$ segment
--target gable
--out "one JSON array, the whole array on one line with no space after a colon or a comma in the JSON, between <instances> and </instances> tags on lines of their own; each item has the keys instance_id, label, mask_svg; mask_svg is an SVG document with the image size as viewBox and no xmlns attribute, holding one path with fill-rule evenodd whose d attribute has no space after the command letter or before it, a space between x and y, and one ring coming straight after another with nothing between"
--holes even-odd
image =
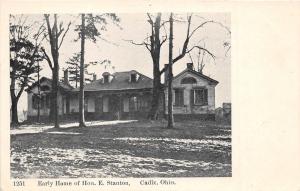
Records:
<instances>
[{"instance_id":1,"label":"gable","mask_svg":"<svg viewBox=\"0 0 300 191\"><path fill-rule=\"evenodd\" d=\"M217 81L195 71L189 70L185 70L179 74L178 75L174 77L173 82L174 84L181 85L185 85L192 84L201 86L213 85L217 85L218 83Z\"/></svg>"},{"instance_id":2,"label":"gable","mask_svg":"<svg viewBox=\"0 0 300 191\"><path fill-rule=\"evenodd\" d=\"M40 89L41 91L50 92L51 90L52 84L52 80L48 78L44 77L43 76L40 80L40 85L41 89ZM59 90L62 91L66 91L71 90L73 89L71 85L63 83L64 82L59 82L58 85ZM29 87L26 91L28 92L32 92L37 93L38 91L38 83L37 81Z\"/></svg>"},{"instance_id":3,"label":"gable","mask_svg":"<svg viewBox=\"0 0 300 191\"><path fill-rule=\"evenodd\" d=\"M47 80L41 80L40 83L40 91L43 92L51 92L51 85L52 87L51 81ZM34 84L28 89L28 92L34 93L38 93L38 88L37 84L38 83Z\"/></svg>"}]
</instances>

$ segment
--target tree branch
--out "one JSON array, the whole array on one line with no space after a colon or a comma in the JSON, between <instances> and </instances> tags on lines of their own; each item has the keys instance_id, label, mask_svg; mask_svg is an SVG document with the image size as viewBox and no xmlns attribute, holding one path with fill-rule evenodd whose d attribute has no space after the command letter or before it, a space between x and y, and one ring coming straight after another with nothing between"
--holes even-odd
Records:
<instances>
[{"instance_id":1,"label":"tree branch","mask_svg":"<svg viewBox=\"0 0 300 191\"><path fill-rule=\"evenodd\" d=\"M54 68L50 59L44 48L42 47L41 49L44 54L44 55L51 70L55 69Z\"/></svg>"},{"instance_id":2,"label":"tree branch","mask_svg":"<svg viewBox=\"0 0 300 191\"><path fill-rule=\"evenodd\" d=\"M69 28L70 28L71 22L69 22L69 23L66 30L63 35L59 44L58 49L60 48L65 37L67 32L68 32Z\"/></svg>"},{"instance_id":3,"label":"tree branch","mask_svg":"<svg viewBox=\"0 0 300 191\"><path fill-rule=\"evenodd\" d=\"M143 46L145 46L150 53L151 53L151 45L149 43L143 42L139 43L135 42L132 40L128 40L122 39L125 41L129 42L134 45Z\"/></svg>"},{"instance_id":4,"label":"tree branch","mask_svg":"<svg viewBox=\"0 0 300 191\"><path fill-rule=\"evenodd\" d=\"M168 20L163 22L162 22L160 26L160 28L164 26L166 26L164 25L170 21Z\"/></svg>"},{"instance_id":5,"label":"tree branch","mask_svg":"<svg viewBox=\"0 0 300 191\"><path fill-rule=\"evenodd\" d=\"M45 19L46 21L48 32L49 39L51 46L52 48L53 46L53 41L51 28L50 24L50 20L49 19L50 15L48 14L44 14Z\"/></svg>"},{"instance_id":6,"label":"tree branch","mask_svg":"<svg viewBox=\"0 0 300 191\"><path fill-rule=\"evenodd\" d=\"M25 78L20 90L17 95L16 97L17 101L20 97L22 93L23 92L27 82L27 78Z\"/></svg>"},{"instance_id":7,"label":"tree branch","mask_svg":"<svg viewBox=\"0 0 300 191\"><path fill-rule=\"evenodd\" d=\"M167 36L163 36L166 38L162 39L162 40L160 44L160 46L164 45L162 44L165 43L168 38Z\"/></svg>"},{"instance_id":8,"label":"tree branch","mask_svg":"<svg viewBox=\"0 0 300 191\"><path fill-rule=\"evenodd\" d=\"M198 46L193 46L192 48L185 52L187 53L191 52L194 48L196 48L200 50L202 50L207 53L215 60L216 56L210 52L210 51L205 48Z\"/></svg>"},{"instance_id":9,"label":"tree branch","mask_svg":"<svg viewBox=\"0 0 300 191\"><path fill-rule=\"evenodd\" d=\"M147 13L148 18L150 19L148 21L152 26L154 23L151 17L150 13Z\"/></svg>"}]
</instances>

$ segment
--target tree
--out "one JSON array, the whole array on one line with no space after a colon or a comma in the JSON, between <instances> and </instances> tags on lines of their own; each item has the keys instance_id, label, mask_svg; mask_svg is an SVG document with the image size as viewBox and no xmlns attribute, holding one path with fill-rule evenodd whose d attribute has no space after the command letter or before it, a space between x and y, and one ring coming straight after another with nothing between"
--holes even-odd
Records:
<instances>
[{"instance_id":1,"label":"tree","mask_svg":"<svg viewBox=\"0 0 300 191\"><path fill-rule=\"evenodd\" d=\"M107 30L106 26L108 23L108 19L112 20L117 26L120 21L120 20L115 14L111 14L107 13L107 14L96 15L90 14L84 15L86 14L81 14L81 25L78 25L76 29L74 30L79 32L79 38L81 39L81 43L80 64L80 84L79 105L79 124L80 128L85 126L84 107L84 70L85 70L84 66L85 44L85 39L89 39L93 41L94 43L98 40L96 38L101 36L101 31L105 31ZM100 26L99 30L96 26L97 24L100 25Z\"/></svg>"},{"instance_id":2,"label":"tree","mask_svg":"<svg viewBox=\"0 0 300 191\"><path fill-rule=\"evenodd\" d=\"M159 104L161 97L160 93L162 88L160 74L160 54L162 45L166 42L167 38L165 35L161 41L160 33L161 27L165 24L161 24L161 13L157 13L156 17L153 19L151 14L147 13L148 19L151 29L151 34L148 38L147 36L145 41L141 43L135 43L134 41L130 40L131 43L137 45L141 45L145 46L150 53L152 59L153 69L153 88L152 95L151 108L149 112L148 117L149 119L154 120L158 119L159 109Z\"/></svg>"},{"instance_id":3,"label":"tree","mask_svg":"<svg viewBox=\"0 0 300 191\"><path fill-rule=\"evenodd\" d=\"M38 43L41 29L39 29L38 33L34 35L35 44L31 39L30 41L29 32L30 27L24 24L26 19L22 20L22 15L17 24L10 22L10 76L11 82L10 86L11 106L11 125L19 125L18 116L18 101L27 86L34 82L33 74L37 73L39 69L36 63L43 59L39 47L40 43Z\"/></svg>"},{"instance_id":4,"label":"tree","mask_svg":"<svg viewBox=\"0 0 300 191\"><path fill-rule=\"evenodd\" d=\"M168 128L173 128L174 124L173 109L173 99L172 92L173 70L173 49L173 13L171 13L170 16L169 20L170 26L169 44L169 56L168 73Z\"/></svg>"},{"instance_id":5,"label":"tree","mask_svg":"<svg viewBox=\"0 0 300 191\"><path fill-rule=\"evenodd\" d=\"M161 13L157 13L154 19L153 16L147 13L148 19L149 24L150 22L151 28L151 33L150 37L146 37L142 43L137 43L130 40L132 44L145 46L150 53L152 59L153 65L153 88L151 109L150 110L148 116L149 119L154 120L158 119L159 107L160 96L161 88L161 75L166 71L166 67L160 70L160 54L161 48L163 44L167 39L167 35L163 36L161 34L161 28L164 28L166 23L171 21L161 21ZM230 32L227 27L222 24L223 23L216 22L212 20L207 20L203 22L192 30L191 29L192 15L187 15L187 31L185 39L180 52L177 56L172 59L172 65L173 65L180 60L187 54L195 49L201 50L206 52L206 54L215 59L215 56L208 50L200 45L196 44L189 48L190 40L195 33L201 28L210 23L218 24Z\"/></svg>"},{"instance_id":6,"label":"tree","mask_svg":"<svg viewBox=\"0 0 300 191\"><path fill-rule=\"evenodd\" d=\"M43 47L42 50L49 66L52 72L52 84L51 97L50 118L52 120L54 120L54 126L55 128L59 128L59 116L58 107L59 109L58 102L58 93L59 71L59 50L70 27L71 23L72 22L69 22L66 29L63 27L63 23L62 22L58 25L57 13L53 15L53 20L54 20L52 25L51 27L50 18L50 14L44 14L44 19L45 17L47 27L47 31L46 35L48 38L47 40L49 41L52 59L52 61Z\"/></svg>"},{"instance_id":7,"label":"tree","mask_svg":"<svg viewBox=\"0 0 300 191\"><path fill-rule=\"evenodd\" d=\"M85 126L84 109L84 69L85 71L84 64L85 42L85 37L86 33L85 28L85 14L82 14L81 16L82 20L81 29L81 48L80 65L80 87L79 104L79 115L80 113L79 125L80 127L84 127Z\"/></svg>"},{"instance_id":8,"label":"tree","mask_svg":"<svg viewBox=\"0 0 300 191\"><path fill-rule=\"evenodd\" d=\"M80 53L76 53L66 62L68 65L67 69L68 69L70 75L69 77L69 81L75 84L75 88L77 88L80 81ZM85 64L84 65L85 76L86 75L90 76L94 74L88 72L88 67L92 64L94 65L100 63L109 62L109 60L105 60L101 62L92 62ZM92 81L91 78L87 77L85 77L84 81L86 82L90 82Z\"/></svg>"}]
</instances>

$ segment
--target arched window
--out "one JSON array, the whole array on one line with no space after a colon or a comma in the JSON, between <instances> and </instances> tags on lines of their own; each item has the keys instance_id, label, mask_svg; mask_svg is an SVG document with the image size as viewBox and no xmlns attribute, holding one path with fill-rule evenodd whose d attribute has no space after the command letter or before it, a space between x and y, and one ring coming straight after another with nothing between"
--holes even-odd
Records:
<instances>
[{"instance_id":1,"label":"arched window","mask_svg":"<svg viewBox=\"0 0 300 191\"><path fill-rule=\"evenodd\" d=\"M197 83L197 80L195 78L191 77L186 77L181 80L181 84L192 84Z\"/></svg>"}]
</instances>

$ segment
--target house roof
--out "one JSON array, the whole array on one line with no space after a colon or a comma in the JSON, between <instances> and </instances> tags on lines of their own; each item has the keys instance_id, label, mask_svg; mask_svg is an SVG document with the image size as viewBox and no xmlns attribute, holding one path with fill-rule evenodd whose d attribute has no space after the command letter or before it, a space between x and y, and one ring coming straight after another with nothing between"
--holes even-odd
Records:
<instances>
[{"instance_id":1,"label":"house roof","mask_svg":"<svg viewBox=\"0 0 300 191\"><path fill-rule=\"evenodd\" d=\"M61 89L65 91L71 90L74 88L69 84L65 84L67 83L61 82L59 81L58 85L60 89ZM52 79L46 77L42 77L40 80L40 83L43 83L45 81L50 83L50 84L52 83ZM26 91L30 91L31 90L38 85L38 81L34 83L29 87L28 88Z\"/></svg>"},{"instance_id":2,"label":"house roof","mask_svg":"<svg viewBox=\"0 0 300 191\"><path fill-rule=\"evenodd\" d=\"M201 78L202 78L210 82L211 83L215 84L216 86L219 82L218 81L213 79L209 77L194 70L192 70L187 68L181 72L177 75L175 76L173 80L185 73L188 72L189 72L198 76Z\"/></svg>"},{"instance_id":3,"label":"house roof","mask_svg":"<svg viewBox=\"0 0 300 191\"><path fill-rule=\"evenodd\" d=\"M152 88L153 86L153 80L150 78L134 70L130 70L132 71L116 72L110 75L114 76L113 77L112 80L108 83L103 83L103 78L100 79L87 84L85 84L84 91L97 91L118 90L124 90L139 89L143 89ZM135 73L139 75L138 81L134 82L130 82L130 75L132 74ZM74 91L79 91L79 88L78 88L71 90Z\"/></svg>"}]
</instances>

